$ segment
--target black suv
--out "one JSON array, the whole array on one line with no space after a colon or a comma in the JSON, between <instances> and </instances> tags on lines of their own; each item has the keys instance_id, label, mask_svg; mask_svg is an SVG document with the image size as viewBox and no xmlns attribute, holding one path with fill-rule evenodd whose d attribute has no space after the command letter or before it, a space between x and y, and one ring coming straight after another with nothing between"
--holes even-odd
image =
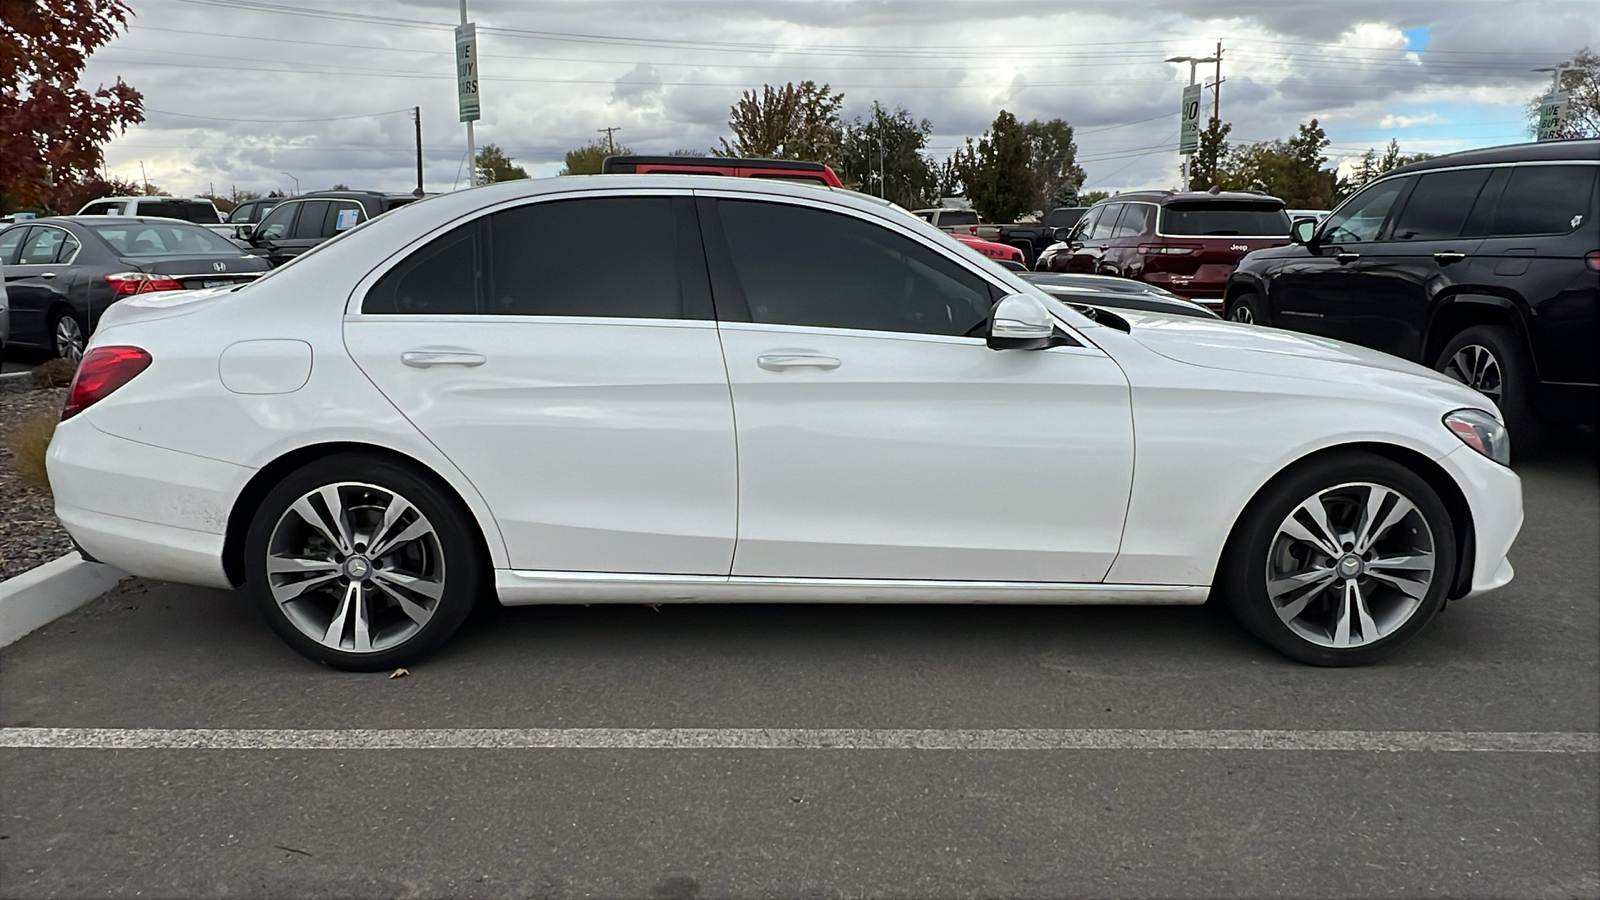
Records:
<instances>
[{"instance_id":1,"label":"black suv","mask_svg":"<svg viewBox=\"0 0 1600 900\"><path fill-rule=\"evenodd\" d=\"M1225 306L1229 319L1281 327L1361 344L1431 366L1481 391L1498 404L1519 448L1538 444L1542 423L1594 423L1600 383L1600 140L1588 139L1489 148L1436 157L1395 170L1349 198L1320 224L1303 218L1294 221L1294 245L1249 253L1228 281Z\"/></svg>"},{"instance_id":2,"label":"black suv","mask_svg":"<svg viewBox=\"0 0 1600 900\"><path fill-rule=\"evenodd\" d=\"M373 191L320 191L284 200L271 209L248 233L240 233L253 254L265 257L272 266L277 266L348 229L390 210L418 199L414 194L384 193Z\"/></svg>"}]
</instances>

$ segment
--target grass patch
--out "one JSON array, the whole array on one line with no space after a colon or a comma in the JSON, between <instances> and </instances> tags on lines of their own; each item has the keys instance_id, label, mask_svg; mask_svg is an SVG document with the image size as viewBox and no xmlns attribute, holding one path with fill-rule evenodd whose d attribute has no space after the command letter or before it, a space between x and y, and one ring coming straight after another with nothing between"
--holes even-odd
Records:
<instances>
[{"instance_id":1,"label":"grass patch","mask_svg":"<svg viewBox=\"0 0 1600 900\"><path fill-rule=\"evenodd\" d=\"M34 368L31 373L31 378L35 386L44 389L70 386L76 371L76 365L65 359L57 358L48 361Z\"/></svg>"},{"instance_id":2,"label":"grass patch","mask_svg":"<svg viewBox=\"0 0 1600 900\"><path fill-rule=\"evenodd\" d=\"M47 449L59 419L59 413L53 410L42 410L30 416L6 435L6 442L14 460L13 464L19 476L27 483L48 493L50 488L45 461Z\"/></svg>"}]
</instances>

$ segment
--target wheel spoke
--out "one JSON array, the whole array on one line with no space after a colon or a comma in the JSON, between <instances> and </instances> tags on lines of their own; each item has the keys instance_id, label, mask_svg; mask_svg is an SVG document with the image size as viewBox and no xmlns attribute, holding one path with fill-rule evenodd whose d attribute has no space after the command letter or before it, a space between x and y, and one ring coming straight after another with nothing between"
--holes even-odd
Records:
<instances>
[{"instance_id":1,"label":"wheel spoke","mask_svg":"<svg viewBox=\"0 0 1600 900\"><path fill-rule=\"evenodd\" d=\"M1292 514L1280 527L1281 533L1297 540L1310 544L1324 554L1331 558L1339 556L1339 549L1332 544L1329 536L1319 536L1313 533Z\"/></svg>"},{"instance_id":2,"label":"wheel spoke","mask_svg":"<svg viewBox=\"0 0 1600 900\"><path fill-rule=\"evenodd\" d=\"M1339 540L1339 535L1332 526L1327 517L1327 512L1319 496L1309 499L1301 504L1297 511L1303 511L1307 514L1326 537L1326 541L1324 545L1332 556L1336 556L1340 553Z\"/></svg>"},{"instance_id":3,"label":"wheel spoke","mask_svg":"<svg viewBox=\"0 0 1600 900\"><path fill-rule=\"evenodd\" d=\"M332 560L322 559L312 559L274 555L268 557L266 566L268 574L314 574L336 572L339 568L338 564Z\"/></svg>"},{"instance_id":4,"label":"wheel spoke","mask_svg":"<svg viewBox=\"0 0 1600 900\"><path fill-rule=\"evenodd\" d=\"M356 583L351 586L355 589L355 596L352 604L353 618L353 639L355 652L368 652L372 651L367 603L367 593L364 586L360 583Z\"/></svg>"},{"instance_id":5,"label":"wheel spoke","mask_svg":"<svg viewBox=\"0 0 1600 900\"><path fill-rule=\"evenodd\" d=\"M1431 573L1434 567L1434 554L1426 552L1420 552L1415 554L1390 557L1381 557L1373 560L1367 564L1367 571L1394 569L1406 571L1418 571Z\"/></svg>"},{"instance_id":6,"label":"wheel spoke","mask_svg":"<svg viewBox=\"0 0 1600 900\"><path fill-rule=\"evenodd\" d=\"M312 588L324 585L338 578L339 572L327 574L313 577L283 585L272 585L271 589L275 599L280 605L298 599Z\"/></svg>"},{"instance_id":7,"label":"wheel spoke","mask_svg":"<svg viewBox=\"0 0 1600 900\"><path fill-rule=\"evenodd\" d=\"M1432 578L1422 580L1405 578L1370 570L1367 573L1369 577L1398 589L1403 593L1416 600L1421 600L1425 597Z\"/></svg>"},{"instance_id":8,"label":"wheel spoke","mask_svg":"<svg viewBox=\"0 0 1600 900\"><path fill-rule=\"evenodd\" d=\"M1379 525L1366 532L1354 549L1359 553L1365 553L1393 527L1415 510L1415 506L1407 499L1397 493L1390 492L1395 498L1395 502Z\"/></svg>"},{"instance_id":9,"label":"wheel spoke","mask_svg":"<svg viewBox=\"0 0 1600 900\"><path fill-rule=\"evenodd\" d=\"M1290 602L1278 607L1278 612L1283 621L1289 621L1299 616L1311 601L1322 594L1335 579L1335 575L1330 570L1324 578L1314 582L1312 588ZM1269 592L1272 584L1269 583Z\"/></svg>"},{"instance_id":10,"label":"wheel spoke","mask_svg":"<svg viewBox=\"0 0 1600 900\"><path fill-rule=\"evenodd\" d=\"M330 526L325 517L316 510L309 502L308 496L299 498L290 508L308 525L317 531L326 541L332 547L345 554L353 552L349 542L343 540L335 529Z\"/></svg>"},{"instance_id":11,"label":"wheel spoke","mask_svg":"<svg viewBox=\"0 0 1600 900\"><path fill-rule=\"evenodd\" d=\"M1334 646L1345 647L1350 646L1353 609L1357 589L1354 580L1348 580L1344 582L1339 614L1337 620L1333 640Z\"/></svg>"},{"instance_id":12,"label":"wheel spoke","mask_svg":"<svg viewBox=\"0 0 1600 900\"><path fill-rule=\"evenodd\" d=\"M1274 599L1278 599L1287 594L1315 583L1321 585L1336 577L1336 573L1332 568L1322 567L1316 567L1309 570L1269 581L1267 587L1269 595Z\"/></svg>"},{"instance_id":13,"label":"wheel spoke","mask_svg":"<svg viewBox=\"0 0 1600 900\"><path fill-rule=\"evenodd\" d=\"M366 539L370 552L377 553L376 549L380 546L390 530L405 514L413 508L408 501L396 494L391 496L390 501L384 512L381 522Z\"/></svg>"},{"instance_id":14,"label":"wheel spoke","mask_svg":"<svg viewBox=\"0 0 1600 900\"><path fill-rule=\"evenodd\" d=\"M441 597L444 585L440 582L422 579L396 571L388 569L374 571L374 579L379 582L400 587L435 600Z\"/></svg>"},{"instance_id":15,"label":"wheel spoke","mask_svg":"<svg viewBox=\"0 0 1600 900\"><path fill-rule=\"evenodd\" d=\"M368 555L375 559L387 555L405 544L424 536L432 533L432 528L427 520L419 517L393 538L368 549Z\"/></svg>"},{"instance_id":16,"label":"wheel spoke","mask_svg":"<svg viewBox=\"0 0 1600 900\"><path fill-rule=\"evenodd\" d=\"M346 623L350 616L352 608L357 601L360 591L360 585L356 582L352 582L347 585L338 610L322 637L322 644L336 649L340 647Z\"/></svg>"},{"instance_id":17,"label":"wheel spoke","mask_svg":"<svg viewBox=\"0 0 1600 900\"><path fill-rule=\"evenodd\" d=\"M404 614L419 626L425 624L431 616L431 612L381 579L377 579L372 583L375 587L381 590L398 604Z\"/></svg>"},{"instance_id":18,"label":"wheel spoke","mask_svg":"<svg viewBox=\"0 0 1600 900\"><path fill-rule=\"evenodd\" d=\"M329 485L321 488L318 493L323 498L333 523L343 541L344 552L348 553L353 552L355 541L338 485Z\"/></svg>"},{"instance_id":19,"label":"wheel spoke","mask_svg":"<svg viewBox=\"0 0 1600 900\"><path fill-rule=\"evenodd\" d=\"M1379 637L1378 628L1369 610L1366 598L1360 589L1358 582L1353 579L1348 582L1348 590L1353 594L1355 610L1359 622L1362 642L1371 642Z\"/></svg>"}]
</instances>

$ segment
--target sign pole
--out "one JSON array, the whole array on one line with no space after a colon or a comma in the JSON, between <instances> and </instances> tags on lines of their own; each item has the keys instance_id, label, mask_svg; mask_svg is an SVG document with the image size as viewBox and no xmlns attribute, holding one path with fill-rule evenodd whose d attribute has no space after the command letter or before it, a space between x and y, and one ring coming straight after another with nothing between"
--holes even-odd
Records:
<instances>
[{"instance_id":1,"label":"sign pole","mask_svg":"<svg viewBox=\"0 0 1600 900\"><path fill-rule=\"evenodd\" d=\"M458 77L458 106L461 120L466 125L469 178L469 186L477 186L474 122L480 118L481 104L478 90L479 82L475 25L469 22L467 16L467 0L460 0L460 13L461 23L455 31L457 73Z\"/></svg>"}]
</instances>

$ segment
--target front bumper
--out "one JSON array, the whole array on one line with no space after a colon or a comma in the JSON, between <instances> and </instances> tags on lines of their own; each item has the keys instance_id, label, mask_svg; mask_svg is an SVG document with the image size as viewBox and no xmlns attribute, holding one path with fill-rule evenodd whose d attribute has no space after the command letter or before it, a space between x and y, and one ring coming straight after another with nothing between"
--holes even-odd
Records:
<instances>
[{"instance_id":1,"label":"front bumper","mask_svg":"<svg viewBox=\"0 0 1600 900\"><path fill-rule=\"evenodd\" d=\"M1510 582L1514 574L1507 555L1523 523L1522 492L1520 478L1510 469L1492 461L1464 445L1437 461L1463 491L1472 516L1474 532L1474 553L1469 592L1465 596L1474 596L1501 587Z\"/></svg>"}]
</instances>

